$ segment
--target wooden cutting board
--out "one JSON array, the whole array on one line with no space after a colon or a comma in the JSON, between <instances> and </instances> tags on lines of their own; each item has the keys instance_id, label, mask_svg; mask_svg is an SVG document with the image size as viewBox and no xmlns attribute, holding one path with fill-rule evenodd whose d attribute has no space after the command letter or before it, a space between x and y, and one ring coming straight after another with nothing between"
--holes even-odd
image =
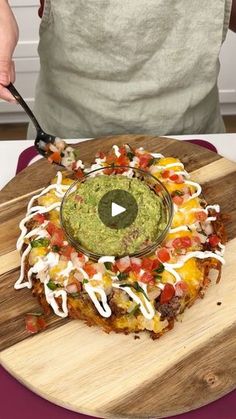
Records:
<instances>
[{"instance_id":1,"label":"wooden cutting board","mask_svg":"<svg viewBox=\"0 0 236 419\"><path fill-rule=\"evenodd\" d=\"M223 212L229 215L227 226L229 241L226 251L226 263L220 284L211 286L203 300L199 300L192 308L186 311L182 321L177 323L174 329L157 341L152 341L145 333L135 340L133 336L106 334L97 328L89 328L80 321L62 320L51 314L48 330L31 337L24 330L24 313L36 310L38 306L30 291L26 290L14 291L13 285L19 274L19 257L15 249L15 243L19 233L18 225L25 213L27 202L35 191L45 186L57 171L44 160L39 161L26 169L14 178L0 193L0 299L1 363L16 378L39 395L57 404L75 411L106 418L133 418L164 417L188 411L206 404L224 395L236 387L236 198L236 165L216 154L192 144L171 139L153 137L127 136L103 138L78 144L82 159L89 163L97 150L108 150L112 144L121 144L127 141L134 146L143 146L149 150L180 158L194 179L202 184L205 197L209 203L220 203Z\"/></svg>"}]
</instances>

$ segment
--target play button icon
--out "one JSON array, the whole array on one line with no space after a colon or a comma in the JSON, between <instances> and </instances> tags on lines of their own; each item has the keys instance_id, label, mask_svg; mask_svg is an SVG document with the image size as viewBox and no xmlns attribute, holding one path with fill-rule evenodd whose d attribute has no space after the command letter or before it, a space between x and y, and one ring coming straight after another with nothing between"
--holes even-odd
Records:
<instances>
[{"instance_id":1,"label":"play button icon","mask_svg":"<svg viewBox=\"0 0 236 419\"><path fill-rule=\"evenodd\" d=\"M137 216L138 210L137 203L133 195L125 190L119 189L115 189L108 192L100 199L98 207L98 213L101 220L106 226L112 229L122 229L130 226L135 220Z\"/></svg>"},{"instance_id":2,"label":"play button icon","mask_svg":"<svg viewBox=\"0 0 236 419\"><path fill-rule=\"evenodd\" d=\"M126 208L123 207L113 202L112 203L112 217L114 217L126 211Z\"/></svg>"}]
</instances>

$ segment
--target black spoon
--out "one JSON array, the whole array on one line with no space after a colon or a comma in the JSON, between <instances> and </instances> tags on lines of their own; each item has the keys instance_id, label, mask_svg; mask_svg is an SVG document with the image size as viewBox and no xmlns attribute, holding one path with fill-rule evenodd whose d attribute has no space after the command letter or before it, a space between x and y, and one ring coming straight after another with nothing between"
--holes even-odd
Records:
<instances>
[{"instance_id":1,"label":"black spoon","mask_svg":"<svg viewBox=\"0 0 236 419\"><path fill-rule=\"evenodd\" d=\"M56 137L43 131L43 130L39 124L35 116L22 97L12 83L5 87L8 89L27 114L33 123L36 129L37 133L37 135L34 144L39 154L40 154L44 157L48 157L48 154L46 150L43 146L44 142L46 147L47 144L53 144L55 141ZM64 167L64 166L60 164L60 166Z\"/></svg>"}]
</instances>

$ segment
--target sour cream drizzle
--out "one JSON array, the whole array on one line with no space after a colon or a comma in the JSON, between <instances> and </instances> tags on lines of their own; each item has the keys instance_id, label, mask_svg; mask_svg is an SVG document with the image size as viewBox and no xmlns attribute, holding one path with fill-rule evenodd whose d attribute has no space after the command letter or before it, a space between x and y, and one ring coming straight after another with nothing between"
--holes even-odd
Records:
<instances>
[{"instance_id":1,"label":"sour cream drizzle","mask_svg":"<svg viewBox=\"0 0 236 419\"><path fill-rule=\"evenodd\" d=\"M31 245L28 245L24 252L23 253L21 257L21 264L20 271L20 275L14 286L15 289L21 289L26 287L30 289L32 287L32 283L28 280L29 281L21 283L24 279L24 278L25 260L27 255L28 255L31 250Z\"/></svg>"},{"instance_id":2,"label":"sour cream drizzle","mask_svg":"<svg viewBox=\"0 0 236 419\"><path fill-rule=\"evenodd\" d=\"M68 316L67 299L67 293L66 291L62 289L53 291L49 289L47 285L49 278L48 279L48 280L44 282L44 286L45 296L48 303L52 308L55 314L59 316L60 317L64 318ZM60 309L57 302L56 302L55 298L59 298L57 297L62 297L62 306L60 311Z\"/></svg>"},{"instance_id":3,"label":"sour cream drizzle","mask_svg":"<svg viewBox=\"0 0 236 419\"><path fill-rule=\"evenodd\" d=\"M158 159L159 158L164 158L164 156L160 153L150 153L153 157Z\"/></svg>"},{"instance_id":4,"label":"sour cream drizzle","mask_svg":"<svg viewBox=\"0 0 236 419\"><path fill-rule=\"evenodd\" d=\"M155 314L155 311L152 304L147 299L144 295L143 298L145 302L145 305L143 302L132 290L130 287L123 287L119 284L113 283L112 285L114 288L121 289L121 290L126 292L133 300L134 301L140 306L140 310L146 319L150 319L149 320L153 318ZM145 293L147 293L147 286L148 285L139 283L140 287L141 286Z\"/></svg>"},{"instance_id":5,"label":"sour cream drizzle","mask_svg":"<svg viewBox=\"0 0 236 419\"><path fill-rule=\"evenodd\" d=\"M186 179L185 184L195 187L197 191L192 195L188 198L187 202L198 197L201 194L202 190L201 186L197 183L192 181L187 181Z\"/></svg>"},{"instance_id":6,"label":"sour cream drizzle","mask_svg":"<svg viewBox=\"0 0 236 419\"><path fill-rule=\"evenodd\" d=\"M88 293L96 308L101 315L102 316L106 318L110 317L112 313L110 307L107 302L107 297L105 292L103 288L98 286L96 287L91 286L89 283L84 285L86 292ZM96 295L97 294L99 294L101 298L102 306L100 303Z\"/></svg>"},{"instance_id":7,"label":"sour cream drizzle","mask_svg":"<svg viewBox=\"0 0 236 419\"><path fill-rule=\"evenodd\" d=\"M117 145L113 145L113 149L116 156L118 159L121 155L121 154L119 150L119 147Z\"/></svg>"},{"instance_id":8,"label":"sour cream drizzle","mask_svg":"<svg viewBox=\"0 0 236 419\"><path fill-rule=\"evenodd\" d=\"M17 241L17 246L16 244L17 250L20 250L23 244L24 240L25 237L27 233L27 229L25 225L25 223L29 221L37 214L41 214L49 212L54 209L59 208L61 204L61 202L57 202L47 207L40 206L34 207L31 208L30 211L24 219L20 222L19 227L21 231L21 235L19 237ZM34 211L36 212L31 212Z\"/></svg>"},{"instance_id":9,"label":"sour cream drizzle","mask_svg":"<svg viewBox=\"0 0 236 419\"><path fill-rule=\"evenodd\" d=\"M186 225L181 226L171 229L170 229L168 233L171 234L172 234L183 231L189 231L189 229L196 229L197 227L197 223L195 223L188 226L184 226Z\"/></svg>"},{"instance_id":10,"label":"sour cream drizzle","mask_svg":"<svg viewBox=\"0 0 236 419\"><path fill-rule=\"evenodd\" d=\"M209 251L192 251L194 252L189 252L189 253L185 255L180 258L179 262L171 264L167 263L164 263L164 267L166 268L179 269L183 267L186 262L190 259L194 258L205 259L210 258L214 258L218 260L223 264L225 264L225 260L219 255L216 254L216 253Z\"/></svg>"},{"instance_id":11,"label":"sour cream drizzle","mask_svg":"<svg viewBox=\"0 0 236 419\"><path fill-rule=\"evenodd\" d=\"M218 214L220 211L220 206L216 204L217 205L208 205L205 209L203 208L192 208L188 210L184 209L186 208L181 208L177 211L182 212L183 212L183 213L187 211L189 213L199 212L203 212L207 214L207 216L210 209L215 210Z\"/></svg>"},{"instance_id":12,"label":"sour cream drizzle","mask_svg":"<svg viewBox=\"0 0 236 419\"><path fill-rule=\"evenodd\" d=\"M51 190L56 189L56 192L55 192L58 197L63 198L64 195L67 189L71 186L67 185L63 185L61 184L62 180L62 173L59 171L56 176L57 176L57 182L54 184L52 184L47 187L41 191L41 193L32 197L28 204L27 208L27 212L29 211L32 206L34 201L40 197L44 195Z\"/></svg>"}]
</instances>

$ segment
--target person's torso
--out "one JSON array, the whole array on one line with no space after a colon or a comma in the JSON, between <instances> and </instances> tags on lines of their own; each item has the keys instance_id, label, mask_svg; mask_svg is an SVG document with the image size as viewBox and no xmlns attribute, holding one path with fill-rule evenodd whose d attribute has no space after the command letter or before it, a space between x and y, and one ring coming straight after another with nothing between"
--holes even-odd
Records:
<instances>
[{"instance_id":1,"label":"person's torso","mask_svg":"<svg viewBox=\"0 0 236 419\"><path fill-rule=\"evenodd\" d=\"M219 111L217 80L219 68L219 52L228 26L231 0L199 0L198 2L186 0L125 0L80 0L76 1L64 0L47 0L40 29L41 37L39 48L41 63L40 89L37 89L38 99L36 109L54 130L61 124L59 135L74 136L89 136L127 132L161 134L170 134L204 132L215 132L223 129Z\"/></svg>"}]
</instances>

